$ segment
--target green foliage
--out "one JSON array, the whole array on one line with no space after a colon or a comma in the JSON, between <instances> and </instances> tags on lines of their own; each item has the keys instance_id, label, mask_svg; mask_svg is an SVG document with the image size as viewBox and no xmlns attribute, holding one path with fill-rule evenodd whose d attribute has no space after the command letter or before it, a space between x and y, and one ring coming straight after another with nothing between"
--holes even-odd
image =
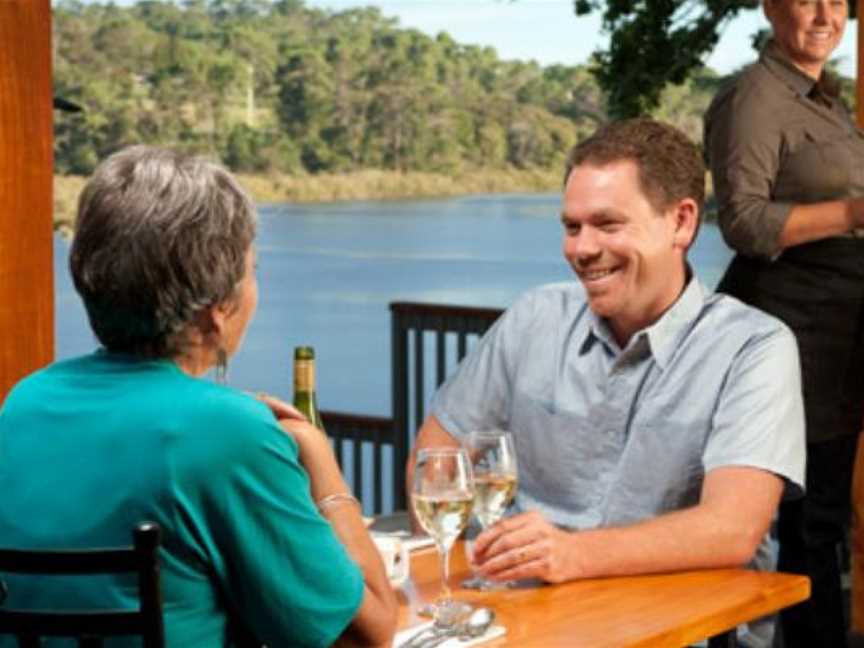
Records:
<instances>
[{"instance_id":1,"label":"green foliage","mask_svg":"<svg viewBox=\"0 0 864 648\"><path fill-rule=\"evenodd\" d=\"M559 168L569 145L607 118L602 94L584 67L553 66L545 69L534 63L500 60L493 49L459 44L445 33L433 38L403 27L371 7L335 12L306 8L301 0L141 0L132 7L58 0L54 6L55 92L85 107L83 114L56 116L56 167L59 173L87 174L106 155L124 145L137 142L164 144L217 157L237 171L253 173L343 173L372 168L456 175L478 169Z\"/></svg>"},{"instance_id":2,"label":"green foliage","mask_svg":"<svg viewBox=\"0 0 864 648\"><path fill-rule=\"evenodd\" d=\"M649 113L658 108L663 91L670 84L682 84L702 65L701 61L715 46L724 26L743 9L752 9L759 6L759 0L574 0L575 14L580 15L602 10L603 29L611 35L609 49L595 53L592 72L607 95L610 116L621 118Z\"/></svg>"}]
</instances>

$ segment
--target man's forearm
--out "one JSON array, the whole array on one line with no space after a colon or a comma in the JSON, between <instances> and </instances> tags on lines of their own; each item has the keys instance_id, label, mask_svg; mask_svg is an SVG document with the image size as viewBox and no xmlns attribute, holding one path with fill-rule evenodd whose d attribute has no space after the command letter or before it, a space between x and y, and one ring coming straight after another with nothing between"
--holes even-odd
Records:
<instances>
[{"instance_id":1,"label":"man's forearm","mask_svg":"<svg viewBox=\"0 0 864 648\"><path fill-rule=\"evenodd\" d=\"M783 490L783 481L773 473L751 467L723 467L709 472L704 481L700 502L697 506L668 513L632 525L592 530L566 532L553 525L538 512L528 512L502 520L477 538L474 552L481 574L500 580L535 578L555 582L592 577L639 574L687 569L738 566L749 561L767 531Z\"/></svg>"},{"instance_id":2,"label":"man's forearm","mask_svg":"<svg viewBox=\"0 0 864 648\"><path fill-rule=\"evenodd\" d=\"M629 526L572 532L570 539L567 564L570 572L563 579L640 574L702 568L732 567L746 564L752 557L766 531L762 525L733 526L712 511L699 506L670 513Z\"/></svg>"}]
</instances>

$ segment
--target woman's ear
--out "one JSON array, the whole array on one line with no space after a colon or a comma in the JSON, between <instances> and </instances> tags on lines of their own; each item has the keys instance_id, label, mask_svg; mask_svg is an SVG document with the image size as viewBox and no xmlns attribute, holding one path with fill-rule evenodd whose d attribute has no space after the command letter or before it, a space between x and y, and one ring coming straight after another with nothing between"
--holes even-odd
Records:
<instances>
[{"instance_id":1,"label":"woman's ear","mask_svg":"<svg viewBox=\"0 0 864 648\"><path fill-rule=\"evenodd\" d=\"M693 241L699 224L699 208L695 200L688 198L684 198L678 202L674 209L674 219L675 229L673 239L674 245L685 251L689 248Z\"/></svg>"},{"instance_id":2,"label":"woman's ear","mask_svg":"<svg viewBox=\"0 0 864 648\"><path fill-rule=\"evenodd\" d=\"M766 17L767 21L773 25L774 12L776 11L776 5L780 0L763 0L762 5L763 13Z\"/></svg>"},{"instance_id":3,"label":"woman's ear","mask_svg":"<svg viewBox=\"0 0 864 648\"><path fill-rule=\"evenodd\" d=\"M188 329L189 342L195 345L202 345L212 341L217 346L225 325L225 315L219 305L212 305L198 311L193 318L191 325Z\"/></svg>"}]
</instances>

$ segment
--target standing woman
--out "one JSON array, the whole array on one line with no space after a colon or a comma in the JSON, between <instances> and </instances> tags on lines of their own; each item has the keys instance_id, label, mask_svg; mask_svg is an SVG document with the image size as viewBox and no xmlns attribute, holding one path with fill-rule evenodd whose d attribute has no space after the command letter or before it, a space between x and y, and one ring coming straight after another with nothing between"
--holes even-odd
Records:
<instances>
[{"instance_id":1,"label":"standing woman","mask_svg":"<svg viewBox=\"0 0 864 648\"><path fill-rule=\"evenodd\" d=\"M780 569L809 575L812 580L812 598L780 615L786 646L846 646L838 547L848 525L850 485L857 438L864 414L864 215L864 141L838 97L838 84L824 69L846 26L848 11L846 0L764 0L764 11L774 31L759 59L716 96L705 117L705 144L719 207L719 221L726 242L738 252L717 288L784 320L795 332L800 349L808 437L807 492L803 500L783 502L779 515Z\"/></svg>"}]
</instances>

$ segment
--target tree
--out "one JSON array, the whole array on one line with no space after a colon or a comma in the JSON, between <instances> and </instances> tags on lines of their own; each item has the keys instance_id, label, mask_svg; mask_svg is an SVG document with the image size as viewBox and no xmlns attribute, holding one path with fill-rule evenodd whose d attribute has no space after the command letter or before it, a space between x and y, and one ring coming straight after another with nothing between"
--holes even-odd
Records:
<instances>
[{"instance_id":1,"label":"tree","mask_svg":"<svg viewBox=\"0 0 864 648\"><path fill-rule=\"evenodd\" d=\"M619 118L635 116L651 111L659 105L661 94L668 83L681 84L702 64L702 58L714 48L725 25L743 9L753 9L759 6L759 0L574 0L575 14L580 15L603 9L603 27L611 36L609 49L594 53L592 71L600 86L607 92L609 115Z\"/></svg>"},{"instance_id":2,"label":"tree","mask_svg":"<svg viewBox=\"0 0 864 648\"><path fill-rule=\"evenodd\" d=\"M662 93L668 84L682 85L701 65L703 57L715 47L725 25L743 9L757 9L761 0L573 0L576 16L602 10L603 29L611 35L609 48L595 53L593 57L592 73L607 96L609 114L617 118L632 117L655 110L660 103ZM850 17L854 18L857 2L849 0ZM761 34L753 34L752 44L756 44Z\"/></svg>"}]
</instances>

